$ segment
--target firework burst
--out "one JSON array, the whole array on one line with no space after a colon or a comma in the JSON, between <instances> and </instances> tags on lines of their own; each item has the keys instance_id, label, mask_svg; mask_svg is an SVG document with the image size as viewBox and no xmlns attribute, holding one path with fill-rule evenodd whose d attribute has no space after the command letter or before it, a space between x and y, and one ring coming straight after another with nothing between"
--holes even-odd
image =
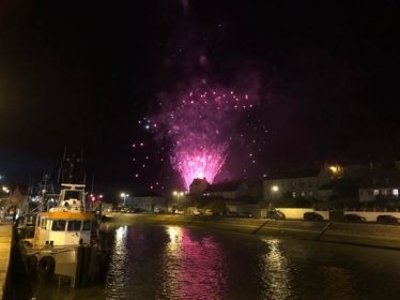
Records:
<instances>
[{"instance_id":1,"label":"firework burst","mask_svg":"<svg viewBox=\"0 0 400 300\"><path fill-rule=\"evenodd\" d=\"M199 84L192 84L191 88L177 94L173 100L169 99L159 102L161 110L157 115L152 117L150 126L155 132L156 139L166 139L171 145L170 161L173 168L181 174L187 189L192 181L197 178L205 179L212 183L224 164L227 157L230 144L235 138L235 124L243 113L254 106L257 97L253 94L241 93L219 86L212 87L203 82Z\"/></svg>"}]
</instances>

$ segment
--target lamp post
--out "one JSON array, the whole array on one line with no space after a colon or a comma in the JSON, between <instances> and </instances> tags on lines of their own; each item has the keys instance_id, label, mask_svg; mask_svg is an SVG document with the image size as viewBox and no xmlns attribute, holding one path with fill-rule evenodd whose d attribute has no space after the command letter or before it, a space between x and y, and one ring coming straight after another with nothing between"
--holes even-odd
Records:
<instances>
[{"instance_id":1,"label":"lamp post","mask_svg":"<svg viewBox=\"0 0 400 300\"><path fill-rule=\"evenodd\" d=\"M4 186L2 186L2 191L5 193L9 193L10 191L8 187Z\"/></svg>"},{"instance_id":2,"label":"lamp post","mask_svg":"<svg viewBox=\"0 0 400 300\"><path fill-rule=\"evenodd\" d=\"M273 211L274 209L274 203L273 205L274 199L275 201L277 197L280 190L278 185L275 185L271 186L271 193L272 193L271 197L271 201L269 203L268 207L268 211Z\"/></svg>"},{"instance_id":3,"label":"lamp post","mask_svg":"<svg viewBox=\"0 0 400 300\"><path fill-rule=\"evenodd\" d=\"M125 207L126 198L129 197L129 194L127 194L123 192L120 194L121 199L122 197L123 199L123 207Z\"/></svg>"},{"instance_id":4,"label":"lamp post","mask_svg":"<svg viewBox=\"0 0 400 300\"><path fill-rule=\"evenodd\" d=\"M173 191L173 194L177 199L178 206L180 206L181 202L180 204L180 198L184 196L184 192L182 191Z\"/></svg>"}]
</instances>

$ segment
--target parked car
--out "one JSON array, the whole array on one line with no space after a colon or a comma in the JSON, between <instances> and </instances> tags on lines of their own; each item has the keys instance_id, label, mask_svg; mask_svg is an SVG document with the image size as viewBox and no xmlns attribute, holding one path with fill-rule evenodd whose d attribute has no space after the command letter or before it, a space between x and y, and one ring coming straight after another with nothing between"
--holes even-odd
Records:
<instances>
[{"instance_id":1,"label":"parked car","mask_svg":"<svg viewBox=\"0 0 400 300\"><path fill-rule=\"evenodd\" d=\"M183 215L184 213L184 211L182 210L176 209L172 212L175 214L178 214Z\"/></svg>"},{"instance_id":2,"label":"parked car","mask_svg":"<svg viewBox=\"0 0 400 300\"><path fill-rule=\"evenodd\" d=\"M281 220L285 220L285 216L281 211L277 210L270 210L268 211L267 212L267 217L268 219Z\"/></svg>"},{"instance_id":3,"label":"parked car","mask_svg":"<svg viewBox=\"0 0 400 300\"><path fill-rule=\"evenodd\" d=\"M240 217L245 218L251 218L254 216L249 212L241 212L237 215Z\"/></svg>"},{"instance_id":4,"label":"parked car","mask_svg":"<svg viewBox=\"0 0 400 300\"><path fill-rule=\"evenodd\" d=\"M391 215L379 215L377 218L377 223L384 224L398 224L400 223L400 219L395 217Z\"/></svg>"},{"instance_id":5,"label":"parked car","mask_svg":"<svg viewBox=\"0 0 400 300\"><path fill-rule=\"evenodd\" d=\"M305 212L303 216L304 220L311 221L323 221L323 216L315 212Z\"/></svg>"},{"instance_id":6,"label":"parked car","mask_svg":"<svg viewBox=\"0 0 400 300\"><path fill-rule=\"evenodd\" d=\"M237 212L233 211L228 211L226 214L226 216L231 217L239 217L239 214Z\"/></svg>"},{"instance_id":7,"label":"parked car","mask_svg":"<svg viewBox=\"0 0 400 300\"><path fill-rule=\"evenodd\" d=\"M345 214L344 216L344 220L347 222L366 222L366 218L356 214Z\"/></svg>"},{"instance_id":8,"label":"parked car","mask_svg":"<svg viewBox=\"0 0 400 300\"><path fill-rule=\"evenodd\" d=\"M213 209L206 209L204 213L205 215L210 216L222 216L223 213L221 211Z\"/></svg>"}]
</instances>

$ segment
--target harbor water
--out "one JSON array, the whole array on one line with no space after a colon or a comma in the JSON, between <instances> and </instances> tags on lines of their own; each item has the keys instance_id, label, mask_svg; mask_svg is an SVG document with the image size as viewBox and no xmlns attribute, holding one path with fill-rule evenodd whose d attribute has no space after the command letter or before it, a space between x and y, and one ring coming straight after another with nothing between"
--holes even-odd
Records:
<instances>
[{"instance_id":1,"label":"harbor water","mask_svg":"<svg viewBox=\"0 0 400 300\"><path fill-rule=\"evenodd\" d=\"M102 277L97 284L87 288L73 289L66 285L49 284L39 279L32 281L20 276L16 279L13 287L15 299L58 299L62 300L83 299L258 299L271 299L275 300L294 299L399 299L400 259L399 251L296 239L282 239L269 237L221 232L210 232L199 229L180 226L158 226L146 224L137 224L129 226L111 227L105 229L102 236L102 244L110 250L107 266Z\"/></svg>"}]
</instances>

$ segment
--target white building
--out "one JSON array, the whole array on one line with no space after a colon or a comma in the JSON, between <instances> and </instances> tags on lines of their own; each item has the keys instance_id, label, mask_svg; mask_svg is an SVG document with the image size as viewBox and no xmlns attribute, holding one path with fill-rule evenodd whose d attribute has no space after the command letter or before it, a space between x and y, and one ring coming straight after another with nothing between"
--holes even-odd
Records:
<instances>
[{"instance_id":1,"label":"white building","mask_svg":"<svg viewBox=\"0 0 400 300\"><path fill-rule=\"evenodd\" d=\"M319 198L318 192L320 187L327 185L334 174L334 170L327 166L322 167L324 168L318 168L305 170L285 171L274 172L269 174L264 178L263 185L264 201L272 201L280 199L283 196L297 198L295 197L315 198Z\"/></svg>"}]
</instances>

